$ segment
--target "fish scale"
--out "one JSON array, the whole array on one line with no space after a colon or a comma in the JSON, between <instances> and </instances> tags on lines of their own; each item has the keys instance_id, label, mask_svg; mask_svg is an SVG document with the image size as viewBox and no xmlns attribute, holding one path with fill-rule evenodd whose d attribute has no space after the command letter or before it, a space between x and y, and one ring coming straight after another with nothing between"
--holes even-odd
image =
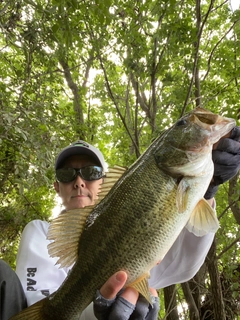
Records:
<instances>
[{"instance_id":1,"label":"fish scale","mask_svg":"<svg viewBox=\"0 0 240 320\"><path fill-rule=\"evenodd\" d=\"M56 292L45 299L28 308L11 319L61 320L65 319L72 320L79 319L82 312L93 299L96 290L100 288L112 274L119 270L125 270L128 275L126 286L133 287L151 303L151 298L147 282L150 270L158 261L162 260L184 227L197 236L202 236L209 232L216 232L219 225L214 211L203 197L213 175L213 165L211 157L212 145L229 132L236 125L234 120L216 115L202 108L197 108L178 121L169 129L154 141L142 156L125 172L119 168L110 169L102 186L102 198L100 193L98 202L95 207L91 208L70 210L60 214L52 223L49 229L48 238L53 241L49 246L49 255L59 257L58 263L62 266L69 266L76 261L70 273L64 282ZM68 243L70 248L74 247L75 251L64 247L64 243ZM76 232L72 226L73 220L76 226Z\"/></svg>"}]
</instances>

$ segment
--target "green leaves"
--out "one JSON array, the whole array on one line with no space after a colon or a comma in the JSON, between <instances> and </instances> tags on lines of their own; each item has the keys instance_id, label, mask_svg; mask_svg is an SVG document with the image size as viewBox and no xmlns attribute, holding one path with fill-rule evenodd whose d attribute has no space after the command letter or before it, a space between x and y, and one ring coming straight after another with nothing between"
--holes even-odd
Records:
<instances>
[{"instance_id":1,"label":"green leaves","mask_svg":"<svg viewBox=\"0 0 240 320\"><path fill-rule=\"evenodd\" d=\"M1 29L0 42L1 46L0 53L1 74L0 79L0 182L0 226L3 239L9 238L9 242L4 240L2 252L13 263L11 255L15 255L19 233L27 222L35 218L49 219L55 200L52 185L54 178L53 166L55 157L62 148L80 138L85 139L101 149L109 165L130 166L147 147L155 137L166 129L183 114L199 104L210 110L239 120L240 29L239 20L239 9L232 13L227 2L218 0L202 2L198 8L193 1L164 0L129 1L119 0L95 0L85 1L67 0L37 1L25 0L18 2L10 0L7 6L1 4L0 11ZM236 182L233 189L223 185L217 196L218 213L223 213L221 220L222 228L218 233L218 256L221 265L226 266L229 262L236 267L239 263L239 249L237 245L231 245L237 238L238 225L232 214L239 211L239 189ZM238 288L232 280L233 295L236 300ZM226 196L231 189L231 196Z\"/></svg>"}]
</instances>

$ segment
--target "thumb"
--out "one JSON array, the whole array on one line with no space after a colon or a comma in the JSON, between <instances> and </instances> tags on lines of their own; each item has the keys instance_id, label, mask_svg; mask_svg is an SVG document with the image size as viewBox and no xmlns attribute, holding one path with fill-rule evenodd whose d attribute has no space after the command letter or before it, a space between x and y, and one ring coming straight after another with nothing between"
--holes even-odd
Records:
<instances>
[{"instance_id":1,"label":"thumb","mask_svg":"<svg viewBox=\"0 0 240 320\"><path fill-rule=\"evenodd\" d=\"M101 295L106 299L113 299L123 287L127 279L127 273L123 271L119 271L110 277L101 288L100 291Z\"/></svg>"}]
</instances>

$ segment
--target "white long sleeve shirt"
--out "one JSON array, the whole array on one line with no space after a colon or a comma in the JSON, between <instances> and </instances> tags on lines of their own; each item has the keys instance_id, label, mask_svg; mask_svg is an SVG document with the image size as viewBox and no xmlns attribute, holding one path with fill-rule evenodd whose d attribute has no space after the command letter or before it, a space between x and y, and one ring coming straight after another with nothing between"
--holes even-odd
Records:
<instances>
[{"instance_id":1,"label":"white long sleeve shirt","mask_svg":"<svg viewBox=\"0 0 240 320\"><path fill-rule=\"evenodd\" d=\"M57 258L53 258L49 257L47 247L50 241L46 239L49 223L39 220L34 220L25 227L22 235L17 258L16 272L23 286L29 306L57 290L66 277L70 268L61 268L57 265L55 265ZM184 282L192 278L197 272L202 265L213 240L214 234L210 233L202 237L197 237L184 228L175 242L160 264L156 265L151 271L151 276L149 282L150 287L158 289L168 286L172 284ZM89 305L82 314L80 320L91 320L96 319L93 314L92 305Z\"/></svg>"}]
</instances>

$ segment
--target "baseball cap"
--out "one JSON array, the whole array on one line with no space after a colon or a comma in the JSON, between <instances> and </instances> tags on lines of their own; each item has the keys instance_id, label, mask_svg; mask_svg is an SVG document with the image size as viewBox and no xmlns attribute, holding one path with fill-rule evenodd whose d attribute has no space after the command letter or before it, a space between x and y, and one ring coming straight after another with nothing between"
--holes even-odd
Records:
<instances>
[{"instance_id":1,"label":"baseball cap","mask_svg":"<svg viewBox=\"0 0 240 320\"><path fill-rule=\"evenodd\" d=\"M88 155L90 156L98 162L101 167L102 167L104 171L106 167L105 161L103 155L100 150L96 148L90 144L82 140L78 140L62 150L59 154L56 159L55 166L55 170L60 168L60 167L64 161L66 159L71 156L76 155Z\"/></svg>"}]
</instances>

